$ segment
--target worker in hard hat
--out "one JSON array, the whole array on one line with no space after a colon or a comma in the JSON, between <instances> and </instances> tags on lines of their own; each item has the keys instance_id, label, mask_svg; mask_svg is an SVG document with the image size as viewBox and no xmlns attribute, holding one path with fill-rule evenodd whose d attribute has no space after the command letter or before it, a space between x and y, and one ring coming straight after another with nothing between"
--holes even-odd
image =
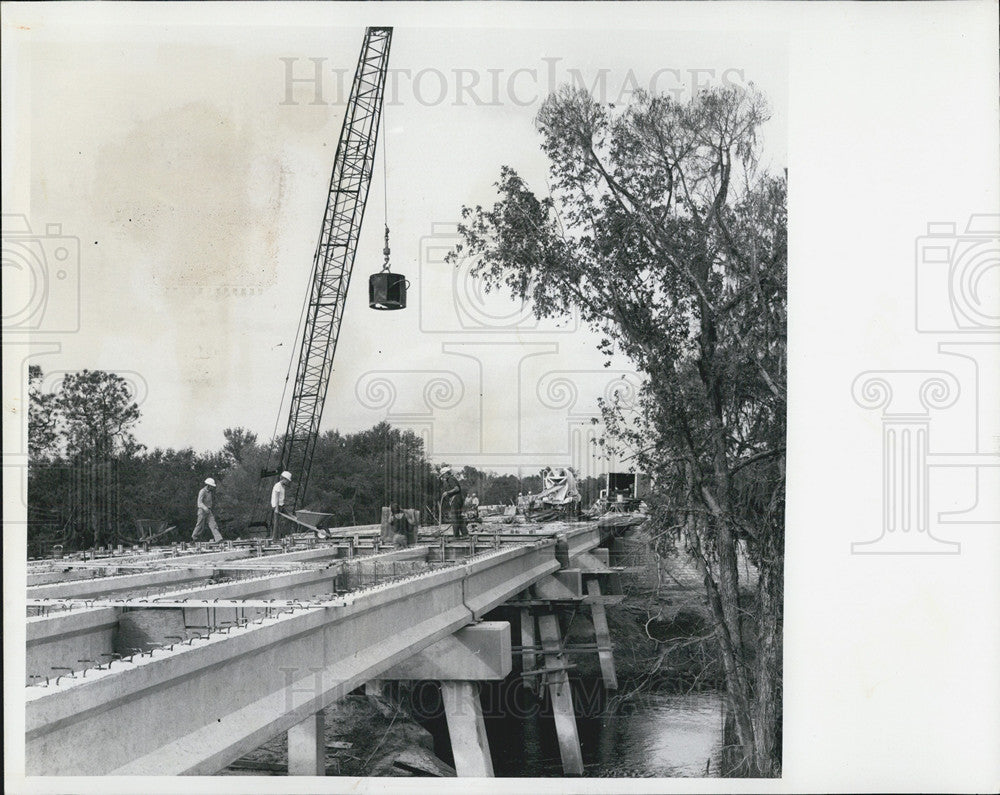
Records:
<instances>
[{"instance_id":1,"label":"worker in hard hat","mask_svg":"<svg viewBox=\"0 0 1000 795\"><path fill-rule=\"evenodd\" d=\"M281 536L281 523L285 508L285 504L287 493L287 486L291 485L292 477L291 473L287 471L283 471L272 489L271 498L271 504L273 513L272 524L272 529L270 540L275 541L279 540Z\"/></svg>"},{"instance_id":2,"label":"worker in hard hat","mask_svg":"<svg viewBox=\"0 0 1000 795\"><path fill-rule=\"evenodd\" d=\"M197 503L197 521L192 536L192 541L197 541L202 534L207 524L216 542L222 541L223 537L220 532L213 512L214 498L216 483L214 479L209 477L204 482L203 486L198 494Z\"/></svg>"},{"instance_id":3,"label":"worker in hard hat","mask_svg":"<svg viewBox=\"0 0 1000 795\"><path fill-rule=\"evenodd\" d=\"M451 467L445 467L441 469L442 491L442 502L448 505L447 521L452 525L454 537L468 536L464 514L464 500L461 486L452 471Z\"/></svg>"}]
</instances>

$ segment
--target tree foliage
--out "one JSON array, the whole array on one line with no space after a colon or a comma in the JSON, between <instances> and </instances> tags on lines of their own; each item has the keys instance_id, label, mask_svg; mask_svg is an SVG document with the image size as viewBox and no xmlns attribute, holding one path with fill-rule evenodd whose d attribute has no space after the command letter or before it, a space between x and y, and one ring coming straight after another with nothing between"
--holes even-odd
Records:
<instances>
[{"instance_id":1,"label":"tree foliage","mask_svg":"<svg viewBox=\"0 0 1000 795\"><path fill-rule=\"evenodd\" d=\"M706 90L684 105L666 96L637 95L632 105L618 112L601 105L580 89L565 86L543 104L536 121L550 165L549 194L538 196L512 167L502 167L497 187L500 200L490 208L463 208L462 250L473 257L487 289L501 289L532 304L538 317L563 315L575 310L602 335L601 350L625 354L645 376L637 410L627 411L613 403L602 406L612 440L637 452L637 462L654 477L653 513L658 529L658 549L666 555L680 545L701 565L747 773L774 776L780 768L780 659L783 568L786 308L786 180L757 166L758 130L768 117L766 101L754 88ZM739 557L746 556L759 572L755 584L741 581ZM756 587L750 600L740 589Z\"/></svg>"},{"instance_id":2,"label":"tree foliage","mask_svg":"<svg viewBox=\"0 0 1000 795\"><path fill-rule=\"evenodd\" d=\"M114 373L85 372L67 376L52 393L43 390L44 373L33 367L30 374L28 529L30 551L46 555L53 542L76 548L137 541L138 520L162 521L176 529L161 541L187 540L194 526L196 495L208 476L218 481L215 512L225 537L240 536L267 505L274 477L261 479L261 471L272 469L275 452L282 447L280 438L261 443L254 432L242 427L223 429L224 445L216 451L164 448L147 449L135 441L132 431L139 418L138 407L122 400L121 381ZM379 523L382 507L394 501L405 507L421 510L426 522L435 521L440 491L438 468L427 460L421 438L383 422L367 430L345 434L335 430L325 431L317 440L309 484L301 508L332 514L332 527ZM467 493L478 490L483 504L514 502L520 491L538 491L541 486L540 476L521 478L465 467L461 473ZM82 427L86 405L94 409L91 427Z\"/></svg>"},{"instance_id":3,"label":"tree foliage","mask_svg":"<svg viewBox=\"0 0 1000 795\"><path fill-rule=\"evenodd\" d=\"M64 452L69 459L94 460L106 460L123 453L132 453L140 449L132 430L140 419L140 411L134 399L133 389L125 379L114 372L84 370L65 374L54 400Z\"/></svg>"},{"instance_id":4,"label":"tree foliage","mask_svg":"<svg viewBox=\"0 0 1000 795\"><path fill-rule=\"evenodd\" d=\"M28 440L29 462L40 463L51 459L58 451L59 430L58 425L58 417L55 406L56 397L53 393L44 391L42 387L43 373L39 365L29 365L29 380L28 389L29 401L28 424Z\"/></svg>"}]
</instances>

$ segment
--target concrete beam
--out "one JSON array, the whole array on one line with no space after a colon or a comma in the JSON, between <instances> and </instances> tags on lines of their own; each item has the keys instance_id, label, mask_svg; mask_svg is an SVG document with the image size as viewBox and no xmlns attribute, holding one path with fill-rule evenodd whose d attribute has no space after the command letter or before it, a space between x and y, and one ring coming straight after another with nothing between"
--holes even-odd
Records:
<instances>
[{"instance_id":1,"label":"concrete beam","mask_svg":"<svg viewBox=\"0 0 1000 795\"><path fill-rule=\"evenodd\" d=\"M26 767L29 775L148 775L211 774L346 695L350 691L474 620L471 610L493 607L557 568L552 540L486 555L475 562L372 588L343 599L341 606L303 609L166 650L52 687L26 689Z\"/></svg>"},{"instance_id":2,"label":"concrete beam","mask_svg":"<svg viewBox=\"0 0 1000 795\"><path fill-rule=\"evenodd\" d=\"M591 523L560 533L557 537L557 556L565 569L572 566L574 558L599 546L606 532L595 523Z\"/></svg>"},{"instance_id":3,"label":"concrete beam","mask_svg":"<svg viewBox=\"0 0 1000 795\"><path fill-rule=\"evenodd\" d=\"M536 599L544 600L575 600L583 598L582 572L578 569L563 569L537 582L534 587Z\"/></svg>"},{"instance_id":4,"label":"concrete beam","mask_svg":"<svg viewBox=\"0 0 1000 795\"><path fill-rule=\"evenodd\" d=\"M581 554L575 557L571 563L571 568L580 568L586 572L601 573L608 573L618 571L615 569L611 569L607 563L608 550L599 548ZM597 552L603 552L605 555L598 555Z\"/></svg>"},{"instance_id":5,"label":"concrete beam","mask_svg":"<svg viewBox=\"0 0 1000 795\"><path fill-rule=\"evenodd\" d=\"M184 584L211 579L214 569L198 567L170 569L65 582L28 588L27 597L35 598L83 599L125 592L140 591L145 588L159 588L165 586L175 586L179 588Z\"/></svg>"},{"instance_id":6,"label":"concrete beam","mask_svg":"<svg viewBox=\"0 0 1000 795\"><path fill-rule=\"evenodd\" d=\"M489 621L465 627L414 655L382 674L380 678L386 680L417 680L462 681L503 680L512 669L510 626L506 621Z\"/></svg>"},{"instance_id":7,"label":"concrete beam","mask_svg":"<svg viewBox=\"0 0 1000 795\"><path fill-rule=\"evenodd\" d=\"M153 597L148 604L137 605L129 601L129 609L156 610L183 610L183 626L202 633L206 627L243 618L252 620L266 614L266 608L258 604L238 607L225 604L206 606L205 602L224 600L304 599L334 590L335 579L347 561L331 559L331 567L283 574L268 574L227 583L176 590ZM57 613L28 620L26 676L50 674L52 667L63 667L78 671L94 666L77 662L86 659L106 661L99 655L125 651L116 640L115 629L125 606L105 605L93 609ZM382 563L426 558L427 547L414 547L355 559L354 563L361 562ZM160 601L202 600L202 606L157 607L155 602ZM163 643L167 639L153 635L139 648L148 649L153 643ZM181 631L182 636L187 637L192 633ZM167 634L178 634L176 627ZM274 558L290 559L286 554Z\"/></svg>"},{"instance_id":8,"label":"concrete beam","mask_svg":"<svg viewBox=\"0 0 1000 795\"><path fill-rule=\"evenodd\" d=\"M25 671L28 685L45 680L33 679L33 675L54 677L60 673L54 668L70 668L75 671L94 667L98 664L107 664L111 659L105 656L113 653L114 637L118 621L117 611L111 608L70 611L49 617L28 618L26 624L26 666ZM85 663L81 660L93 660L93 663Z\"/></svg>"}]
</instances>

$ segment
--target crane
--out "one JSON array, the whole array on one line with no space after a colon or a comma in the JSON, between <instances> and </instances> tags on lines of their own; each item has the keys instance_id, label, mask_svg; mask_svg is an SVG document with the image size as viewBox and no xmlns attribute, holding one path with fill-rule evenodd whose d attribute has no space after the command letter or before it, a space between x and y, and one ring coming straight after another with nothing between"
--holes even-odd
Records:
<instances>
[{"instance_id":1,"label":"crane","mask_svg":"<svg viewBox=\"0 0 1000 795\"><path fill-rule=\"evenodd\" d=\"M345 308L347 294L373 170L392 33L392 27L367 27L348 102L336 151L323 222L313 261L311 282L286 428L278 467L295 473L287 497L289 506L299 506L306 489ZM262 478L278 472L264 469ZM388 228L385 253L388 263Z\"/></svg>"}]
</instances>

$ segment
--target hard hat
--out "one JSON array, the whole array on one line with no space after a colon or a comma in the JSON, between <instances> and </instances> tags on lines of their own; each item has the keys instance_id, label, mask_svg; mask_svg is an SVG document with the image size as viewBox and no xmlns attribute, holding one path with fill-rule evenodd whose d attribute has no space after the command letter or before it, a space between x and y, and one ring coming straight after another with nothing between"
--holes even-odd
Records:
<instances>
[{"instance_id":1,"label":"hard hat","mask_svg":"<svg viewBox=\"0 0 1000 795\"><path fill-rule=\"evenodd\" d=\"M290 481L292 480L292 476L290 472L288 471L283 471L280 477L284 479L286 479Z\"/></svg>"},{"instance_id":2,"label":"hard hat","mask_svg":"<svg viewBox=\"0 0 1000 795\"><path fill-rule=\"evenodd\" d=\"M445 466L441 468L440 473L442 475L449 474L453 471L451 467L449 466Z\"/></svg>"},{"instance_id":3,"label":"hard hat","mask_svg":"<svg viewBox=\"0 0 1000 795\"><path fill-rule=\"evenodd\" d=\"M212 477L205 479L204 483L212 487L216 487L216 483Z\"/></svg>"}]
</instances>

